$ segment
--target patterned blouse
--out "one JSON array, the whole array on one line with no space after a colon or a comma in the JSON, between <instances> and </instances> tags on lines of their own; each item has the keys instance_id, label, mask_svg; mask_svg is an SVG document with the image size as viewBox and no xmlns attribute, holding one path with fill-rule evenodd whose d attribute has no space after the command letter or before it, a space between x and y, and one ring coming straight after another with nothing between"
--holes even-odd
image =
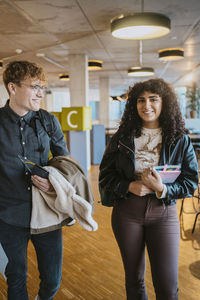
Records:
<instances>
[{"instance_id":1,"label":"patterned blouse","mask_svg":"<svg viewBox=\"0 0 200 300\"><path fill-rule=\"evenodd\" d=\"M135 145L135 169L137 178L139 179L141 174L143 173L144 169L154 166L158 165L159 161L161 148L162 144L162 130L161 128L151 129L146 128L142 128L142 133L140 137L134 139Z\"/></svg>"}]
</instances>

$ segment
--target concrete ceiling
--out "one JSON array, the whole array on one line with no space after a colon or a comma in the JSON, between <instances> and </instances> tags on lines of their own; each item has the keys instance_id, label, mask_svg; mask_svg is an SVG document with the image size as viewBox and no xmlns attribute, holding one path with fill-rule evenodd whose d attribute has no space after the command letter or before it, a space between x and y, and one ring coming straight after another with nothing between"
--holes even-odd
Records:
<instances>
[{"instance_id":1,"label":"concrete ceiling","mask_svg":"<svg viewBox=\"0 0 200 300\"><path fill-rule=\"evenodd\" d=\"M89 82L90 88L99 88L99 77L110 77L111 95L121 95L135 80L127 76L127 70L131 67L139 65L139 40L122 40L112 37L110 30L110 20L118 15L141 11L141 0L24 0L1 0L0 5L0 58L6 63L14 59L24 59L36 62L42 65L48 73L49 87L66 86L70 84L58 80L58 73L68 72L68 60L69 54L87 54L89 59L96 59L104 61L102 71L89 72ZM192 71L198 82L200 77L200 0L145 0L144 5L144 11L149 11L166 14L171 20L171 31L167 36L142 42L143 51L142 56L143 66L155 68L155 77L161 77L176 86L181 86L185 84L186 74ZM164 63L158 60L158 50L166 47L184 47L185 58L179 61ZM16 49L22 49L22 54L16 54ZM37 53L42 53L44 57L38 57Z\"/></svg>"}]
</instances>

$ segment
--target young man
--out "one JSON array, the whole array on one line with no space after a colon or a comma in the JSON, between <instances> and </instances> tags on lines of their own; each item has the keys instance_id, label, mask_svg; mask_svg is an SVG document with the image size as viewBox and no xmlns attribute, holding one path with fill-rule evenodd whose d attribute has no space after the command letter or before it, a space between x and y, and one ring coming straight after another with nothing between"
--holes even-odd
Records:
<instances>
[{"instance_id":1,"label":"young man","mask_svg":"<svg viewBox=\"0 0 200 300\"><path fill-rule=\"evenodd\" d=\"M51 138L47 133L40 119L38 112L40 108L40 102L44 95L44 89L46 85L46 77L42 68L33 63L25 61L14 61L8 64L3 74L4 84L8 92L10 98L4 107L0 109L0 147L1 151L0 158L0 242L8 258L8 262L5 273L7 278L9 300L28 300L28 295L26 286L27 272L27 246L30 239L33 243L37 256L39 273L41 282L38 295L35 299L46 300L52 300L58 289L61 281L62 249L62 234L61 229L42 234L34 235L30 235L31 200L32 202L31 185L33 184L43 191L51 191L52 187L48 179L45 179L35 175L31 176L25 169L23 164L19 157L20 156L41 165L46 165L48 161L49 149L54 156L69 154L67 150L62 131L56 117L45 111L45 113L51 122L53 129Z\"/></svg>"}]
</instances>

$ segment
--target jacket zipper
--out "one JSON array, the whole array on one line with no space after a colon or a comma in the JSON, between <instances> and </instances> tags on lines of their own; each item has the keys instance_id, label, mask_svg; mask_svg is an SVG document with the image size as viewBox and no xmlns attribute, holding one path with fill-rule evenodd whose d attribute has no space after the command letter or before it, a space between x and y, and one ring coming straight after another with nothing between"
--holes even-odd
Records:
<instances>
[{"instance_id":1,"label":"jacket zipper","mask_svg":"<svg viewBox=\"0 0 200 300\"><path fill-rule=\"evenodd\" d=\"M129 150L134 154L134 151L130 148L124 144L119 140L119 144L120 144Z\"/></svg>"},{"instance_id":2,"label":"jacket zipper","mask_svg":"<svg viewBox=\"0 0 200 300\"><path fill-rule=\"evenodd\" d=\"M171 153L170 149L171 147L171 143L169 146L169 160L168 164L170 164L171 158Z\"/></svg>"}]
</instances>

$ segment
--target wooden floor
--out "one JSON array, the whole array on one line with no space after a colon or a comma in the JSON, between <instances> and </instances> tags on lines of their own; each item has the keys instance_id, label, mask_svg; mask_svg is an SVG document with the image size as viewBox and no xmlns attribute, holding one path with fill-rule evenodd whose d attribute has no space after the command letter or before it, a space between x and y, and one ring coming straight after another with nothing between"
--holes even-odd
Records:
<instances>
[{"instance_id":1,"label":"wooden floor","mask_svg":"<svg viewBox=\"0 0 200 300\"><path fill-rule=\"evenodd\" d=\"M84 230L77 222L73 227L63 227L64 247L63 270L61 287L54 299L57 300L77 299L86 300L121 300L125 299L124 280L124 274L119 251L112 233L110 222L111 208L103 207L99 202L99 197L97 185L98 171L98 166L92 166L89 177L95 198L95 208L94 219L98 222L99 228L97 232L89 232ZM179 300L196 300L200 299L200 234L199 220L196 229L195 234L191 235L191 229L194 221L195 215L192 199L186 199L184 205L184 212L181 221L181 238L180 251L179 274ZM28 281L27 285L29 290L30 300L34 299L37 293L39 283L35 253L31 243L28 250L28 264L29 268ZM148 263L147 262L146 282L149 300L155 300ZM0 300L6 299L6 283L2 276L0 278ZM180 206L181 200L179 200L177 209L180 210ZM195 207L198 203L195 199Z\"/></svg>"}]
</instances>

